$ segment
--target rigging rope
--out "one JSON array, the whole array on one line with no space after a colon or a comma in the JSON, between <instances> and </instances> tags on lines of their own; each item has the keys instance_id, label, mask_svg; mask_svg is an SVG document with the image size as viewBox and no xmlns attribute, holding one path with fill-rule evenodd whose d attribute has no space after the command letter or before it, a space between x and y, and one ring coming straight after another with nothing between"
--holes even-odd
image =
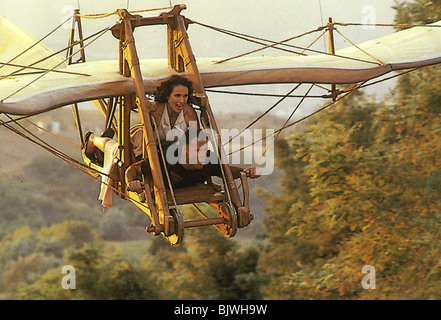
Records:
<instances>
[{"instance_id":1,"label":"rigging rope","mask_svg":"<svg viewBox=\"0 0 441 320\"><path fill-rule=\"evenodd\" d=\"M81 144L71 141L60 136L50 131L28 119L25 119L25 121L34 126L40 130L60 140L78 147L81 147Z\"/></svg>"},{"instance_id":2,"label":"rigging rope","mask_svg":"<svg viewBox=\"0 0 441 320\"><path fill-rule=\"evenodd\" d=\"M294 109L293 111L285 122L282 127L286 126L294 115L298 109L305 99L306 97L310 97L308 95L311 90L314 86L314 84L311 84L311 85L306 93L303 98L302 98ZM281 132L280 130L277 134L276 136L275 134L274 140L273 142L277 139ZM266 149L265 152L263 155L266 153Z\"/></svg>"},{"instance_id":3,"label":"rigging rope","mask_svg":"<svg viewBox=\"0 0 441 320\"><path fill-rule=\"evenodd\" d=\"M266 48L272 46L276 49L284 51L291 53L299 54L299 52L294 51L274 46L278 45L283 45L287 47L295 47L291 45L285 44L283 43L290 40L276 42L271 40L255 37L241 33L236 32L229 30L208 25L197 21L191 20L191 22L196 24L228 35L247 41L262 45ZM268 45L259 41L265 41L273 44L272 45ZM217 62L221 63L232 59L235 57L228 59ZM293 37L293 39L303 36L305 34ZM316 30L308 32L309 34Z\"/></svg>"},{"instance_id":4,"label":"rigging rope","mask_svg":"<svg viewBox=\"0 0 441 320\"><path fill-rule=\"evenodd\" d=\"M281 94L260 93L245 92L231 91L224 90L210 89L205 89L206 92L218 93L222 94L241 95L250 96L271 97L282 98L280 97L293 98L301 98L305 96L303 95L288 95L288 96ZM325 98L328 96L326 95L311 95L307 97L310 98ZM318 86L315 83L314 86Z\"/></svg>"},{"instance_id":5,"label":"rigging rope","mask_svg":"<svg viewBox=\"0 0 441 320\"><path fill-rule=\"evenodd\" d=\"M118 14L118 10L117 10L110 12L106 13L88 14L77 14L76 16L87 19L100 19L108 17L113 15L117 15ZM169 7L153 8L149 9L133 10L130 11L127 9L130 14L136 13L147 12L157 11L162 10L170 9L174 8L171 6L167 6Z\"/></svg>"},{"instance_id":6,"label":"rigging rope","mask_svg":"<svg viewBox=\"0 0 441 320\"><path fill-rule=\"evenodd\" d=\"M302 52L303 54L306 51L312 46L321 38L323 37L323 36L327 31L325 28L320 35L305 48Z\"/></svg>"},{"instance_id":7,"label":"rigging rope","mask_svg":"<svg viewBox=\"0 0 441 320\"><path fill-rule=\"evenodd\" d=\"M166 177L170 192L175 209L178 210L177 201L175 195L174 190L169 173L169 171L167 167L167 161L165 157L164 152L159 134L159 131L157 127L156 122L152 114L151 116L151 120L153 124L154 128L154 132L156 133L156 139L157 139L161 157L162 163ZM146 192L148 192L147 189Z\"/></svg>"},{"instance_id":8,"label":"rigging rope","mask_svg":"<svg viewBox=\"0 0 441 320\"><path fill-rule=\"evenodd\" d=\"M58 67L62 64L64 63L70 58L78 53L83 49L98 39L110 29L112 27L109 27L102 29L97 37L88 43L84 45L78 50L70 55L64 59L59 63L50 69L49 69L39 76L33 80L17 90L13 92L6 97L1 100L2 103L9 98L18 93L46 75L50 72L52 72Z\"/></svg>"},{"instance_id":9,"label":"rigging rope","mask_svg":"<svg viewBox=\"0 0 441 320\"><path fill-rule=\"evenodd\" d=\"M5 127L16 134L29 141L44 149L50 153L64 161L71 166L76 169L90 176L91 176L87 170L91 169L84 163L61 151L43 140L16 122L22 119L13 119L7 114L3 114L10 119L8 122L6 122L0 119L0 125ZM120 193L124 197L128 197L128 193L122 190L120 191L115 188L111 183L106 183L102 181L99 177L92 177L96 180L110 188L115 192ZM149 208L145 203L130 197L130 200L142 207ZM23 132L16 128L10 125L11 122L15 123L17 126L23 130ZM99 174L102 176L108 176L107 174L100 172Z\"/></svg>"},{"instance_id":10,"label":"rigging rope","mask_svg":"<svg viewBox=\"0 0 441 320\"><path fill-rule=\"evenodd\" d=\"M334 24L344 26L372 26L389 27L402 28L421 27L441 27L441 25L429 24L397 24L377 23L352 23L338 22L334 22Z\"/></svg>"},{"instance_id":11,"label":"rigging rope","mask_svg":"<svg viewBox=\"0 0 441 320\"><path fill-rule=\"evenodd\" d=\"M321 23L322 25L326 24L324 22L323 13L321 0L318 0L319 2L320 15L321 19ZM324 39L323 37L324 43L324 47L326 52L327 50L326 44L327 44L325 37Z\"/></svg>"},{"instance_id":12,"label":"rigging rope","mask_svg":"<svg viewBox=\"0 0 441 320\"><path fill-rule=\"evenodd\" d=\"M39 60L34 62L27 66L23 66L19 69L10 73L10 74L6 75L1 78L2 79L8 78L27 68L29 68L50 58L59 54L60 53L69 49L76 45L77 44L71 44L66 47L55 52ZM83 40L84 42L99 34L104 30L106 29L103 29L87 37ZM71 56L75 55L78 51L67 57L63 62L63 63L68 60ZM53 70L50 72L63 72L60 70ZM91 75L85 74L83 75L87 76ZM82 49L80 48L79 52ZM46 69L44 70L48 70L50 69ZM95 41L94 39L92 42ZM65 72L66 74L66 71L62 71Z\"/></svg>"},{"instance_id":13,"label":"rigging rope","mask_svg":"<svg viewBox=\"0 0 441 320\"><path fill-rule=\"evenodd\" d=\"M18 58L31 49L42 42L44 40L51 35L61 27L73 17L70 17L64 21L58 26L47 34L44 37L37 41L26 49L21 52L17 55L12 58L4 64L2 62L2 66L1 64L0 69L4 67L6 65L11 63Z\"/></svg>"},{"instance_id":14,"label":"rigging rope","mask_svg":"<svg viewBox=\"0 0 441 320\"><path fill-rule=\"evenodd\" d=\"M364 50L362 49L350 40L345 36L336 28L334 30L347 41L356 48L373 59L377 61L382 65L386 65L386 64L377 58L373 56Z\"/></svg>"},{"instance_id":15,"label":"rigging rope","mask_svg":"<svg viewBox=\"0 0 441 320\"><path fill-rule=\"evenodd\" d=\"M313 116L326 109L327 109L347 96L357 90L363 88L383 82L409 73L424 68L422 67L417 67L398 73L392 76L388 77L369 83L367 80L355 85L342 93L345 93L339 97L335 100L311 113L306 116L291 123L286 123L280 128L274 131L273 135L281 133L282 131L299 123ZM234 153L239 152L247 148L252 146L256 143L262 141L272 135L267 135L261 139L239 149L231 152L227 155L231 155Z\"/></svg>"},{"instance_id":16,"label":"rigging rope","mask_svg":"<svg viewBox=\"0 0 441 320\"><path fill-rule=\"evenodd\" d=\"M74 75L91 76L90 74L69 71L54 69L50 69L38 67L34 67L31 65L26 66L17 64L7 63L0 62L1 67L2 66L9 66L14 67L21 68L20 70L16 71L13 72L15 76L16 74L22 70L26 69L37 70L39 71L37 72L24 73L20 73L17 75L23 75L39 73L46 72L50 72L68 74ZM9 78L12 75L10 74L6 75L0 75L0 80Z\"/></svg>"},{"instance_id":17,"label":"rigging rope","mask_svg":"<svg viewBox=\"0 0 441 320\"><path fill-rule=\"evenodd\" d=\"M311 84L311 85L303 97L299 102L290 115L282 127L285 126L294 115L300 106L306 98L314 86L314 84ZM274 144L279 135L280 135L281 131L279 131L276 135L275 133L273 140L272 140L270 145L268 145L268 143L265 143L265 148L261 156L256 162L256 163L260 163L262 158L264 157L269 147L269 146ZM266 142L266 138L265 141Z\"/></svg>"},{"instance_id":18,"label":"rigging rope","mask_svg":"<svg viewBox=\"0 0 441 320\"><path fill-rule=\"evenodd\" d=\"M292 122L292 123L287 124L276 130L271 134L267 135L256 141L252 143L237 150L231 152L227 155L231 155L234 153L239 152L247 148L252 146L256 143L268 138L269 137L279 133L284 130L309 118L330 107L350 94L359 88L360 88L361 84L356 86L349 91L345 93L345 94L339 97L334 101L333 101L321 108L320 108L313 112L302 118Z\"/></svg>"},{"instance_id":19,"label":"rigging rope","mask_svg":"<svg viewBox=\"0 0 441 320\"><path fill-rule=\"evenodd\" d=\"M85 164L62 152L43 140L15 121L7 114L4 115L14 122L17 126L23 130L23 132L16 128L15 128L9 124L7 124L2 120L0 120L0 124L8 129L13 132L48 151L61 159L72 164L76 166L88 168Z\"/></svg>"},{"instance_id":20,"label":"rigging rope","mask_svg":"<svg viewBox=\"0 0 441 320\"><path fill-rule=\"evenodd\" d=\"M274 104L258 117L244 128L235 136L231 138L230 139L229 141L223 144L224 145L231 142L231 141L242 133L249 128L254 124L261 119L272 110L282 102L292 93L297 89L300 87L301 83L297 85L292 89L285 95L279 100Z\"/></svg>"},{"instance_id":21,"label":"rigging rope","mask_svg":"<svg viewBox=\"0 0 441 320\"><path fill-rule=\"evenodd\" d=\"M294 45L290 45L283 43L310 33L323 30L326 26L319 27L316 29L305 33L300 35L295 36L285 40L277 42L248 35L221 28L216 27L205 24L192 20L192 22L201 26L223 33L243 40L263 45L262 50L267 48L272 47L279 50L285 51L296 54L307 55L295 51L282 48L274 46L278 44L293 48L320 54L328 55L340 58L345 59L367 63L378 65L382 65L377 62L351 57L341 55L337 54L332 54L324 51L312 49ZM253 52L247 52L247 53L216 62L218 63L226 62ZM274 45L268 45L259 41L254 40L252 39L257 39L262 41L266 41L271 43Z\"/></svg>"},{"instance_id":22,"label":"rigging rope","mask_svg":"<svg viewBox=\"0 0 441 320\"><path fill-rule=\"evenodd\" d=\"M255 53L268 48L273 48L285 51L299 55L304 55L302 56L308 55L303 52L307 50L306 47L302 52L298 52L290 50L284 50L278 47L275 46L279 45L283 45L288 47L292 47L297 49L299 48L285 43L287 42L296 39L314 32L320 31L324 29L326 27L320 27L318 28L310 31L281 41L277 42L271 40L250 36L248 34L248 37L253 38L260 40L265 41L272 43L273 44L267 45L268 44L263 44L264 46L260 48L231 57L230 58L219 61L216 63L221 63L237 58L254 53ZM263 43L256 42L254 43L261 44ZM231 32L231 34L229 35L231 35L235 32ZM327 30L323 31L324 32Z\"/></svg>"}]
</instances>

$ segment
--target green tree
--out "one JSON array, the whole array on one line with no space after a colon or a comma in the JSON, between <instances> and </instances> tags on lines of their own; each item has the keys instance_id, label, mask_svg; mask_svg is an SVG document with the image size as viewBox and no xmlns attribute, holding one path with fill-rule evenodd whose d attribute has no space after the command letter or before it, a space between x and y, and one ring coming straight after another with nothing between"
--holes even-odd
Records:
<instances>
[{"instance_id":1,"label":"green tree","mask_svg":"<svg viewBox=\"0 0 441 320\"><path fill-rule=\"evenodd\" d=\"M56 158L52 156L40 156L31 160L23 173L17 171L13 175L9 173L3 173L0 178L0 191L2 195L0 202L1 209L0 214L0 238L24 226L28 226L35 230L70 219L75 220L83 220L97 223L97 214L101 208L97 200L98 186L91 178Z\"/></svg>"},{"instance_id":2,"label":"green tree","mask_svg":"<svg viewBox=\"0 0 441 320\"><path fill-rule=\"evenodd\" d=\"M76 289L64 289L61 284L62 280L65 275L61 273L61 268L52 269L44 274L39 280L28 286L22 287L19 294L20 299L44 299L48 300L69 299L80 299L93 300L97 299L120 300L159 299L163 298L161 289L157 285L157 280L151 275L153 270L146 270L135 264L131 264L124 260L118 250L93 247L86 245L79 249L67 249L63 264L75 267Z\"/></svg>"},{"instance_id":3,"label":"green tree","mask_svg":"<svg viewBox=\"0 0 441 320\"><path fill-rule=\"evenodd\" d=\"M157 270L167 270L158 276L161 286L169 290L173 299L205 299L209 300L222 299L232 300L241 299L262 299L260 289L265 280L257 266L260 255L259 247L241 247L235 242L220 235L218 231L211 227L205 228L186 229L185 249L163 248L156 248L154 260L150 254L144 257L144 265L150 266L153 260Z\"/></svg>"},{"instance_id":4,"label":"green tree","mask_svg":"<svg viewBox=\"0 0 441 320\"><path fill-rule=\"evenodd\" d=\"M84 221L67 220L61 223L53 225L49 227L44 227L39 231L43 236L49 238L53 237L59 240L65 249L66 248L74 247L75 248L80 248L87 244L94 244L100 241L98 236L89 223Z\"/></svg>"},{"instance_id":5,"label":"green tree","mask_svg":"<svg viewBox=\"0 0 441 320\"><path fill-rule=\"evenodd\" d=\"M126 214L122 211L115 208L108 211L102 221L100 221L99 228L101 236L104 240L121 240L128 229L127 223L127 219Z\"/></svg>"},{"instance_id":6,"label":"green tree","mask_svg":"<svg viewBox=\"0 0 441 320\"><path fill-rule=\"evenodd\" d=\"M282 193L274 195L267 193L269 217L267 221L269 245L260 262L261 266L271 277L271 282L265 289L266 298L295 299L439 299L441 292L437 284L440 279L439 249L441 244L440 220L441 216L439 196L440 189L441 111L441 98L440 68L435 66L422 69L401 77L391 97L382 104L359 93L339 102L334 108L317 116L307 123L306 130L299 130L277 144L278 155L277 164L282 173ZM397 2L396 23L428 23L441 19L441 1L416 0L411 3ZM376 290L364 290L361 285L363 265L373 265L376 269ZM300 172L294 173L294 168L301 168Z\"/></svg>"},{"instance_id":7,"label":"green tree","mask_svg":"<svg viewBox=\"0 0 441 320\"><path fill-rule=\"evenodd\" d=\"M441 2L438 0L423 0L407 1L397 0L394 9L395 7L396 12L395 21L398 24L419 24L432 23L440 20L441 14Z\"/></svg>"},{"instance_id":8,"label":"green tree","mask_svg":"<svg viewBox=\"0 0 441 320\"><path fill-rule=\"evenodd\" d=\"M0 244L0 291L9 298L15 298L20 286L31 284L37 278L61 262L63 255L63 246L54 238L47 238L42 236L37 232L33 231L28 227L24 227L3 238Z\"/></svg>"},{"instance_id":9,"label":"green tree","mask_svg":"<svg viewBox=\"0 0 441 320\"><path fill-rule=\"evenodd\" d=\"M436 182L439 178L440 123L441 117L427 105L403 103L399 98L394 105L376 103L357 93L330 111L322 113L309 123L306 131L297 132L277 145L285 154L278 163L279 169L286 172L284 179L291 183L296 177L298 186L281 183L284 187L281 194L268 196L268 229L269 247L261 262L263 268L272 273L272 280L265 290L267 297L287 299L315 299L338 298L357 299L435 298L441 296L441 292L436 285L439 276L437 248L441 245L440 218L439 186ZM376 266L378 289L368 291L361 288L362 268L365 264ZM301 174L292 174L296 161L300 161ZM284 225L279 230L275 225ZM284 165L295 164L291 168ZM275 259L274 251L279 253Z\"/></svg>"}]
</instances>

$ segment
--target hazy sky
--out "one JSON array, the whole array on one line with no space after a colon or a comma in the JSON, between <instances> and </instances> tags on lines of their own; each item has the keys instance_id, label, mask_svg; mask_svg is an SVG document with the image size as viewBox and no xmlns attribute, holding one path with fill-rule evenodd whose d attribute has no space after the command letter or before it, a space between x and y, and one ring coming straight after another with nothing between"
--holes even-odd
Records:
<instances>
[{"instance_id":1,"label":"hazy sky","mask_svg":"<svg viewBox=\"0 0 441 320\"><path fill-rule=\"evenodd\" d=\"M83 14L111 12L118 8L126 8L134 10L162 7L182 3L187 4L187 10L183 11L183 15L199 22L243 33L279 41L314 29L326 23L329 16L338 22L385 23L392 23L395 13L393 9L394 0L220 0L213 1L203 0L100 0L0 0L0 15L5 16L37 39L41 38L65 20L78 5ZM196 25L191 25L189 29L190 40L196 57L228 57L258 48L255 44L235 39ZM164 58L166 54L165 27L156 27L135 32L138 50L141 58ZM252 106L251 110L265 110L274 103L275 99L227 97L211 93L210 98L214 109L226 111ZM110 59L117 59L117 41L109 34L86 49L87 60ZM353 42L358 43L392 33L393 29L389 27L339 27L340 31ZM82 19L85 37L115 23L117 17L113 15L104 19ZM50 49L57 50L67 46L70 25L66 25L44 42ZM297 41L296 45L307 45L316 38L318 34ZM270 89L271 92L286 93L292 86L284 86ZM277 55L287 55L281 51L265 50L258 54ZM289 113L296 101L292 100L280 108ZM351 45L336 36L337 49ZM382 93L391 84L383 84L370 89ZM314 48L325 50L325 40L321 39L315 43ZM256 87L252 89L259 91L264 89Z\"/></svg>"},{"instance_id":2,"label":"hazy sky","mask_svg":"<svg viewBox=\"0 0 441 320\"><path fill-rule=\"evenodd\" d=\"M84 14L93 13L104 13L111 12L118 8L127 8L135 10L169 6L171 4L185 3L188 8L182 13L188 17L199 22L248 34L279 40L314 29L326 23L328 17L332 17L334 21L351 22L374 22L389 23L393 21L394 11L392 7L394 0L242 0L218 0L214 1L200 0L100 0L1 0L0 5L0 15L4 15L36 38L43 36L61 23L65 18L69 16L73 8L79 7ZM199 50L201 55L216 53L220 57L248 46L254 48L256 46L241 42L225 46L221 35L197 26L190 26L190 38L193 46ZM357 43L392 32L390 28L378 27L374 29L342 27L341 31L347 33L352 41ZM92 32L112 24L116 21L116 15L105 19L83 20L85 33ZM51 37L46 43L56 45L58 40L60 46L64 46L67 39ZM154 43L165 39L148 39ZM338 45L348 46L341 41Z\"/></svg>"}]
</instances>

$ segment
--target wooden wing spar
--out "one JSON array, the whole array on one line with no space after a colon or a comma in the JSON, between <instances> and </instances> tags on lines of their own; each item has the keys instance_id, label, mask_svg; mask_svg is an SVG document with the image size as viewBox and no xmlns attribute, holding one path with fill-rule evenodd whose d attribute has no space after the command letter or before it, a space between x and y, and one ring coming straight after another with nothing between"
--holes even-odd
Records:
<instances>
[{"instance_id":1,"label":"wooden wing spar","mask_svg":"<svg viewBox=\"0 0 441 320\"><path fill-rule=\"evenodd\" d=\"M243 57L220 63L221 58L196 58L202 82L206 88L224 86L255 84L292 83L346 84L366 81L393 71L441 63L441 21L430 26L415 27L400 31L387 36L362 43L358 45L335 51L335 55L323 54L303 56ZM36 114L74 103L93 100L111 96L117 96L135 93L133 81L119 73L118 60L96 61L86 62L79 64L67 65L54 56L43 64L36 64L33 68L28 68L19 74L11 74L11 70L17 70L22 63L3 65L0 69L0 112L18 115L29 115ZM151 93L159 82L176 72L170 67L167 59L141 60L140 65L146 93ZM13 33L21 34L3 17L0 21L0 30L8 30L9 38L14 37ZM4 64L13 56L12 52L0 51L0 62ZM47 49L39 44L32 48L32 52L42 55L47 54ZM45 72L44 76L33 74L29 71ZM22 44L30 42L21 39Z\"/></svg>"}]
</instances>

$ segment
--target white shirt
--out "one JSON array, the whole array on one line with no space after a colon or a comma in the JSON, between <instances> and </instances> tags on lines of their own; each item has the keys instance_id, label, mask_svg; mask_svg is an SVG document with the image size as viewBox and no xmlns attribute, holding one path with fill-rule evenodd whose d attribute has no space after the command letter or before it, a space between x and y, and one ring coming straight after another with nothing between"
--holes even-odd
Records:
<instances>
[{"instance_id":1,"label":"white shirt","mask_svg":"<svg viewBox=\"0 0 441 320\"><path fill-rule=\"evenodd\" d=\"M171 127L170 118L168 112L167 104L165 104L161 119L158 127L158 131L161 141L173 141L185 134L187 127L187 123L186 123L183 110L179 113L178 117L173 127Z\"/></svg>"}]
</instances>

